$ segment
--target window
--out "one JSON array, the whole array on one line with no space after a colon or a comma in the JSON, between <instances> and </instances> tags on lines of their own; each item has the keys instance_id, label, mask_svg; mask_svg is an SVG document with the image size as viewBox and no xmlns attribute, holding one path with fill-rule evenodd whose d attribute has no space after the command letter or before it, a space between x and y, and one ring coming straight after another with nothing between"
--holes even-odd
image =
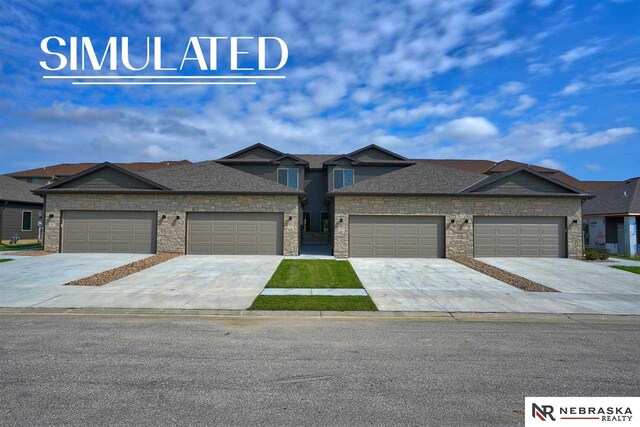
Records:
<instances>
[{"instance_id":1,"label":"window","mask_svg":"<svg viewBox=\"0 0 640 427\"><path fill-rule=\"evenodd\" d=\"M352 185L353 185L354 181L354 169L334 169L334 181L333 185L334 189L338 189Z\"/></svg>"},{"instance_id":2,"label":"window","mask_svg":"<svg viewBox=\"0 0 640 427\"><path fill-rule=\"evenodd\" d=\"M35 184L39 184L40 183L40 179L38 178L27 178L26 182Z\"/></svg>"},{"instance_id":3,"label":"window","mask_svg":"<svg viewBox=\"0 0 640 427\"><path fill-rule=\"evenodd\" d=\"M284 168L282 169L278 169L277 172L278 183L282 184L294 189L298 189L298 169L292 168Z\"/></svg>"},{"instance_id":4,"label":"window","mask_svg":"<svg viewBox=\"0 0 640 427\"><path fill-rule=\"evenodd\" d=\"M303 231L308 232L310 231L310 228L311 216L310 212L303 212Z\"/></svg>"},{"instance_id":5,"label":"window","mask_svg":"<svg viewBox=\"0 0 640 427\"><path fill-rule=\"evenodd\" d=\"M321 230L323 233L327 233L329 228L329 216L328 212L321 212Z\"/></svg>"},{"instance_id":6,"label":"window","mask_svg":"<svg viewBox=\"0 0 640 427\"><path fill-rule=\"evenodd\" d=\"M32 212L30 211L23 211L22 214L22 231L31 231L32 229Z\"/></svg>"}]
</instances>

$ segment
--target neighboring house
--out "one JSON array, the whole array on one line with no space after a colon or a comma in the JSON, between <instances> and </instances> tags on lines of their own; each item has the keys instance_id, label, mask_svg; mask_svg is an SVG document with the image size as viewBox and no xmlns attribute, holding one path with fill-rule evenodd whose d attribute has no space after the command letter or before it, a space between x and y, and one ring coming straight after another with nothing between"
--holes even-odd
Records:
<instances>
[{"instance_id":1,"label":"neighboring house","mask_svg":"<svg viewBox=\"0 0 640 427\"><path fill-rule=\"evenodd\" d=\"M583 206L583 219L585 235L585 246L591 248L605 250L611 253L633 256L639 254L638 245L640 241L638 234L638 226L640 222L640 178L633 178L628 180L615 183L604 188L594 192L594 198L585 202Z\"/></svg>"},{"instance_id":2,"label":"neighboring house","mask_svg":"<svg viewBox=\"0 0 640 427\"><path fill-rule=\"evenodd\" d=\"M41 186L49 184L57 180L71 176L93 167L98 163L64 163L55 165L10 173L8 175L16 179ZM144 162L126 163L115 163L119 166L135 172L140 172L181 165L191 163L187 160L182 160L178 161Z\"/></svg>"},{"instance_id":3,"label":"neighboring house","mask_svg":"<svg viewBox=\"0 0 640 427\"><path fill-rule=\"evenodd\" d=\"M565 182L573 178L556 170L509 161L409 159L378 146L371 145L346 154L309 155L284 153L262 144L256 144L217 160L144 172L134 172L106 162L36 191L47 198L45 245L48 250L68 252L175 252L197 254L274 254L297 255L302 242L328 242L336 256L420 257L488 256L578 257L582 255L581 202L590 195Z\"/></svg>"},{"instance_id":4,"label":"neighboring house","mask_svg":"<svg viewBox=\"0 0 640 427\"><path fill-rule=\"evenodd\" d=\"M32 193L38 186L19 181L6 175L0 175L0 241L5 241L10 240L12 236L17 235L24 240L34 240L39 238L43 219L43 198Z\"/></svg>"}]
</instances>

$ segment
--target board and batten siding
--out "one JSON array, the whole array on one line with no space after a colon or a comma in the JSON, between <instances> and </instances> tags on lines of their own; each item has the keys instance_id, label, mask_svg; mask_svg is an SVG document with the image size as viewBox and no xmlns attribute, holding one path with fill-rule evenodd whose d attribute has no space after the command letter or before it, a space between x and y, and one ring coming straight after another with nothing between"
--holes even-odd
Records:
<instances>
[{"instance_id":1,"label":"board and batten siding","mask_svg":"<svg viewBox=\"0 0 640 427\"><path fill-rule=\"evenodd\" d=\"M22 240L33 240L38 238L38 221L44 220L39 216L42 211L42 206L37 205L13 203L8 203L7 205L0 209L1 212L0 229L1 240L9 240L14 234L18 234ZM22 211L28 211L32 212L31 219L31 231L22 231Z\"/></svg>"}]
</instances>

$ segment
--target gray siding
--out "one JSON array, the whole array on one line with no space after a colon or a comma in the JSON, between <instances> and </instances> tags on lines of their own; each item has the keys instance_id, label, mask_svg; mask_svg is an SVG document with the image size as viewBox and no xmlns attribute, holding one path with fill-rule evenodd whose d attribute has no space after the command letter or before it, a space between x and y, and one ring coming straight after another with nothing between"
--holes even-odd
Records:
<instances>
[{"instance_id":1,"label":"gray siding","mask_svg":"<svg viewBox=\"0 0 640 427\"><path fill-rule=\"evenodd\" d=\"M97 189L105 190L130 189L156 189L156 188L144 182L116 170L109 168L104 168L95 172L65 184L60 188L69 188L88 189L92 190Z\"/></svg>"},{"instance_id":2,"label":"gray siding","mask_svg":"<svg viewBox=\"0 0 640 427\"><path fill-rule=\"evenodd\" d=\"M536 176L526 172L520 172L509 176L504 179L494 182L474 192L479 193L502 194L516 194L533 195L543 193L572 193L567 189Z\"/></svg>"},{"instance_id":3,"label":"gray siding","mask_svg":"<svg viewBox=\"0 0 640 427\"><path fill-rule=\"evenodd\" d=\"M402 161L402 159L391 155L381 151L374 148L371 148L351 156L349 156L361 161L373 161L371 162L380 161Z\"/></svg>"},{"instance_id":4,"label":"gray siding","mask_svg":"<svg viewBox=\"0 0 640 427\"><path fill-rule=\"evenodd\" d=\"M314 171L306 171L304 190L307 195L307 203L302 210L310 212L311 216L310 229L311 232L321 232L321 212L328 211L328 207L325 203L325 197L327 190L327 179L325 171Z\"/></svg>"},{"instance_id":5,"label":"gray siding","mask_svg":"<svg viewBox=\"0 0 640 427\"><path fill-rule=\"evenodd\" d=\"M287 162L280 165L262 164L253 165L255 164L226 164L224 165L262 178L273 182L277 182L277 169L282 168L298 168L298 189L303 189L304 179L304 167Z\"/></svg>"},{"instance_id":6,"label":"gray siding","mask_svg":"<svg viewBox=\"0 0 640 427\"><path fill-rule=\"evenodd\" d=\"M0 230L1 240L8 240L16 233L20 235L20 238L26 240L37 239L38 235L38 221L41 221L40 214L44 208L40 206L25 204L8 203L4 208L0 208L1 213ZM22 211L32 211L31 226L31 231L22 231Z\"/></svg>"},{"instance_id":7,"label":"gray siding","mask_svg":"<svg viewBox=\"0 0 640 427\"><path fill-rule=\"evenodd\" d=\"M233 159L259 160L272 160L280 156L269 150L265 149L261 147L257 147L249 151L241 153L233 157Z\"/></svg>"}]
</instances>

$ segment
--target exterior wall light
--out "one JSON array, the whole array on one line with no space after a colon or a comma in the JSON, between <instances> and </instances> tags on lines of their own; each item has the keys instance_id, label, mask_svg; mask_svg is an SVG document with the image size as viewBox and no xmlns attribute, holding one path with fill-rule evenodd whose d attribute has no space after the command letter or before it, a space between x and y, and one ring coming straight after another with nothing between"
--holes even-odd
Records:
<instances>
[{"instance_id":1,"label":"exterior wall light","mask_svg":"<svg viewBox=\"0 0 640 427\"><path fill-rule=\"evenodd\" d=\"M51 212L49 215L49 218L53 218L54 216L53 212L52 214Z\"/></svg>"},{"instance_id":2,"label":"exterior wall light","mask_svg":"<svg viewBox=\"0 0 640 427\"><path fill-rule=\"evenodd\" d=\"M166 219L167 216L164 214L161 216L161 219Z\"/></svg>"},{"instance_id":3,"label":"exterior wall light","mask_svg":"<svg viewBox=\"0 0 640 427\"><path fill-rule=\"evenodd\" d=\"M290 221L293 219L292 216L289 216L288 219Z\"/></svg>"},{"instance_id":4,"label":"exterior wall light","mask_svg":"<svg viewBox=\"0 0 640 427\"><path fill-rule=\"evenodd\" d=\"M575 224L579 223L578 222L577 218L576 220L575 218L572 222Z\"/></svg>"},{"instance_id":5,"label":"exterior wall light","mask_svg":"<svg viewBox=\"0 0 640 427\"><path fill-rule=\"evenodd\" d=\"M177 215L176 218L176 220L180 220L181 216L180 218L180 215Z\"/></svg>"},{"instance_id":6,"label":"exterior wall light","mask_svg":"<svg viewBox=\"0 0 640 427\"><path fill-rule=\"evenodd\" d=\"M468 224L469 222L468 218L467 220L466 218L464 221L465 224Z\"/></svg>"},{"instance_id":7,"label":"exterior wall light","mask_svg":"<svg viewBox=\"0 0 640 427\"><path fill-rule=\"evenodd\" d=\"M452 218L450 221L452 224L455 223L455 218Z\"/></svg>"},{"instance_id":8,"label":"exterior wall light","mask_svg":"<svg viewBox=\"0 0 640 427\"><path fill-rule=\"evenodd\" d=\"M343 218L340 218L339 221L341 224L343 222Z\"/></svg>"}]
</instances>

